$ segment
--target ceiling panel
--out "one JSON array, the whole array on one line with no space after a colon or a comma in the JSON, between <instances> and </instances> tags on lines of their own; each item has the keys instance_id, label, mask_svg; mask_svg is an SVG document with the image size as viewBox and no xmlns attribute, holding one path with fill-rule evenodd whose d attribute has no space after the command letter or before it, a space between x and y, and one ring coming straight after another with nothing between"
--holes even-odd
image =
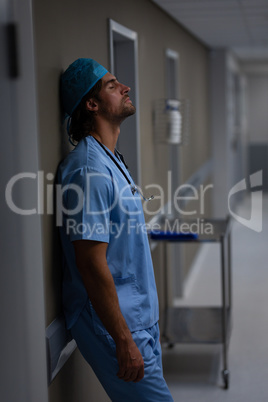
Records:
<instances>
[{"instance_id":1,"label":"ceiling panel","mask_svg":"<svg viewBox=\"0 0 268 402\"><path fill-rule=\"evenodd\" d=\"M244 7L248 6L251 7L260 7L262 6L267 8L267 0L240 0L240 2L243 6Z\"/></svg>"},{"instance_id":2,"label":"ceiling panel","mask_svg":"<svg viewBox=\"0 0 268 402\"><path fill-rule=\"evenodd\" d=\"M208 46L212 48L219 47L227 47L233 49L241 49L240 56L246 53L248 59L252 53L252 58L267 58L268 50L268 0L151 0L164 10Z\"/></svg>"}]
</instances>

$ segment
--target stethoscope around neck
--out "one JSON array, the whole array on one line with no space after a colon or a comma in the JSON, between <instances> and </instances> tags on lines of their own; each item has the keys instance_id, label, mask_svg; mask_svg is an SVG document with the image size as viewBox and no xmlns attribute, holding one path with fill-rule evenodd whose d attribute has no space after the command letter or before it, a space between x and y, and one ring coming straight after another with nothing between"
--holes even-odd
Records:
<instances>
[{"instance_id":1,"label":"stethoscope around neck","mask_svg":"<svg viewBox=\"0 0 268 402\"><path fill-rule=\"evenodd\" d=\"M126 174L122 168L116 160L111 154L100 141L99 141L94 137L92 136L102 148L109 157L117 167L123 175L130 186L132 194L135 195L135 193L137 193L141 196L144 201L150 201L155 198L154 197L152 194L149 198L144 197L142 193L136 185L132 183L131 182ZM115 151L119 158L122 162L129 173L130 175L127 164L125 162L123 155L116 149Z\"/></svg>"}]
</instances>

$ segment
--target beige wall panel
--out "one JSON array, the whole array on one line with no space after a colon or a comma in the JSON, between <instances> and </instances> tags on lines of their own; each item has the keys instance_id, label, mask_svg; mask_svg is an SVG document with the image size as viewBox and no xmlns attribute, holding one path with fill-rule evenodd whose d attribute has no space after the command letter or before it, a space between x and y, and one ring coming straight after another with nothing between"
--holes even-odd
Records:
<instances>
[{"instance_id":1,"label":"beige wall panel","mask_svg":"<svg viewBox=\"0 0 268 402\"><path fill-rule=\"evenodd\" d=\"M77 349L56 377L49 388L49 402L87 402L91 401L96 402L109 402L110 400L91 368L86 362L78 351Z\"/></svg>"},{"instance_id":2,"label":"beige wall panel","mask_svg":"<svg viewBox=\"0 0 268 402\"><path fill-rule=\"evenodd\" d=\"M208 127L208 50L174 21L148 0L99 0L94 2L87 0L33 0L34 29L37 73L38 105L40 137L39 141L41 165L39 170L55 174L58 164L64 154L63 144L67 145L67 139L63 135L61 129L61 116L59 100L59 75L74 60L79 57L93 57L109 69L108 17L138 33L139 78L142 185L157 183L165 188L168 168L168 152L167 147L155 143L152 122L153 101L165 97L166 93L165 82L165 48L171 48L179 53L179 89L181 98L188 98L191 103L191 134L188 145L183 147L182 156L182 176L185 181L210 157L210 145ZM47 325L51 322L61 310L60 297L60 279L61 273L59 243L52 216L44 215L43 222L43 231ZM81 386L80 377L73 372L79 370L82 379L88 378L87 391L75 400L82 402L94 399L95 379L84 364L76 356L68 364L69 370L64 368L50 388L51 401L66 402L62 386L72 378L74 390ZM159 259L155 258L155 271L159 273ZM45 184L52 183L46 179Z\"/></svg>"}]
</instances>

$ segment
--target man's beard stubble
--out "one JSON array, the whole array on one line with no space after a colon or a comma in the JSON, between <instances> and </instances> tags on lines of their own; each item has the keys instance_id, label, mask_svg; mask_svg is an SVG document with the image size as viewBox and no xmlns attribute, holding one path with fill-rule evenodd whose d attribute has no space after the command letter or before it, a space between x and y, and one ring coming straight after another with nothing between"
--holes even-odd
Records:
<instances>
[{"instance_id":1,"label":"man's beard stubble","mask_svg":"<svg viewBox=\"0 0 268 402\"><path fill-rule=\"evenodd\" d=\"M117 114L115 113L111 113L108 108L102 107L101 113L105 115L106 119L112 121L110 122L115 122L119 124L121 124L127 117L131 116L136 113L136 108L132 103L126 104L126 99L128 99L128 97L122 100L122 106L121 110L119 110Z\"/></svg>"}]
</instances>

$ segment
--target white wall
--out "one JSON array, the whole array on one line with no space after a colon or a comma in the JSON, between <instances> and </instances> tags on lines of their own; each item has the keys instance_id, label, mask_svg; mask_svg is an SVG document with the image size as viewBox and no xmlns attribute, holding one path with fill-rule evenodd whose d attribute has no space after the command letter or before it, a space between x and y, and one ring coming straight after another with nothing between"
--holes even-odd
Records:
<instances>
[{"instance_id":1,"label":"white wall","mask_svg":"<svg viewBox=\"0 0 268 402\"><path fill-rule=\"evenodd\" d=\"M210 74L211 105L210 109L212 142L213 168L213 214L215 218L224 218L229 213L228 208L228 195L231 188L238 182L244 178L246 174L245 161L245 148L247 131L246 122L244 118L245 110L244 105L246 85L245 78L235 57L228 50L222 49L211 51L210 64Z\"/></svg>"},{"instance_id":2,"label":"white wall","mask_svg":"<svg viewBox=\"0 0 268 402\"><path fill-rule=\"evenodd\" d=\"M248 131L248 135L249 139L248 144L248 172L251 174L262 169L263 173L263 190L267 192L268 190L268 108L268 63L262 62L243 63L242 67L247 77L248 86L247 93L247 109Z\"/></svg>"},{"instance_id":3,"label":"white wall","mask_svg":"<svg viewBox=\"0 0 268 402\"><path fill-rule=\"evenodd\" d=\"M255 143L268 143L268 74L247 73L248 85L248 111L249 137L249 141Z\"/></svg>"},{"instance_id":4,"label":"white wall","mask_svg":"<svg viewBox=\"0 0 268 402\"><path fill-rule=\"evenodd\" d=\"M1 255L0 285L1 327L0 335L1 353L0 385L1 392L0 399L5 402L48 402L47 390L45 336L43 281L41 236L41 224L40 219L37 215L27 216L20 216L11 211L6 202L4 190L9 180L16 174L24 172L37 173L38 167L37 134L34 70L31 11L31 0L26 0L0 0L0 88L0 117L1 151L0 161L2 194L0 202L1 228L1 235L0 239ZM18 43L19 66L18 75L10 77L7 51L6 23L14 22L18 33ZM24 189L17 183L15 193L19 207L32 208L36 201L37 191L36 181L28 179L27 184Z\"/></svg>"}]
</instances>

